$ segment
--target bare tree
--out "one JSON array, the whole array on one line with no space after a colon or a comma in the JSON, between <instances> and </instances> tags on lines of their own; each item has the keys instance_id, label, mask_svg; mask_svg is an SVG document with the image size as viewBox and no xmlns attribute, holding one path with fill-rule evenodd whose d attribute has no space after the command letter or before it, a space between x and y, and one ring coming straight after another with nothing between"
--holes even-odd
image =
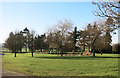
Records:
<instances>
[{"instance_id":1,"label":"bare tree","mask_svg":"<svg viewBox=\"0 0 120 78\"><path fill-rule=\"evenodd\" d=\"M118 25L119 24L120 26L120 1L118 0L100 0L102 1L94 2L92 3L95 5L97 5L98 9L98 11L94 11L94 14L97 16L103 17L107 17L112 19L116 21Z\"/></svg>"},{"instance_id":2,"label":"bare tree","mask_svg":"<svg viewBox=\"0 0 120 78\"><path fill-rule=\"evenodd\" d=\"M59 22L55 25L54 25L52 29L50 27L48 30L48 38L46 38L50 40L49 44L50 43L53 43L57 45L57 48L59 48L61 56L63 55L62 49L65 44L68 43L68 39L67 41L69 35L71 34L67 33L72 31L72 27L73 25L71 21L67 19L64 19L64 21L60 20L61 21L57 21Z\"/></svg>"}]
</instances>

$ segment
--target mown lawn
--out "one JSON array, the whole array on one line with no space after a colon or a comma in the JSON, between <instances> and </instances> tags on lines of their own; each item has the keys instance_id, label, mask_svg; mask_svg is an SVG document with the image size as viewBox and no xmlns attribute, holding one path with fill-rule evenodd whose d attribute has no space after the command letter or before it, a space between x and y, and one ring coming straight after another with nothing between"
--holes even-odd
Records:
<instances>
[{"instance_id":1,"label":"mown lawn","mask_svg":"<svg viewBox=\"0 0 120 78\"><path fill-rule=\"evenodd\" d=\"M10 70L27 74L29 74L37 76L107 76L105 75L114 76L118 76L118 54L107 54L99 55L101 54L96 54L96 57L90 56L62 56L62 57L57 55L43 54L34 54L34 58L33 56L32 58L30 53L26 53L22 54L21 53L17 54L17 57L15 58L13 53L7 53L3 56L2 61L2 66L5 70L6 69Z\"/></svg>"}]
</instances>

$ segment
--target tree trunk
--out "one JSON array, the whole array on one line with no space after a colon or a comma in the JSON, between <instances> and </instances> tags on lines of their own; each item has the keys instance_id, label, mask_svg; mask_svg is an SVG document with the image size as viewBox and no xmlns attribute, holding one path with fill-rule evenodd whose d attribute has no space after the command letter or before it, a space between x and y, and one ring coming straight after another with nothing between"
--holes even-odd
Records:
<instances>
[{"instance_id":1,"label":"tree trunk","mask_svg":"<svg viewBox=\"0 0 120 78\"><path fill-rule=\"evenodd\" d=\"M95 58L95 47L94 45L92 49L93 55Z\"/></svg>"},{"instance_id":2,"label":"tree trunk","mask_svg":"<svg viewBox=\"0 0 120 78\"><path fill-rule=\"evenodd\" d=\"M22 49L20 49L20 54L22 51Z\"/></svg>"},{"instance_id":3,"label":"tree trunk","mask_svg":"<svg viewBox=\"0 0 120 78\"><path fill-rule=\"evenodd\" d=\"M93 54L94 58L95 56L95 51Z\"/></svg>"},{"instance_id":4,"label":"tree trunk","mask_svg":"<svg viewBox=\"0 0 120 78\"><path fill-rule=\"evenodd\" d=\"M15 58L16 56L16 51L15 53Z\"/></svg>"},{"instance_id":5,"label":"tree trunk","mask_svg":"<svg viewBox=\"0 0 120 78\"><path fill-rule=\"evenodd\" d=\"M101 54L102 56L102 51Z\"/></svg>"},{"instance_id":6,"label":"tree trunk","mask_svg":"<svg viewBox=\"0 0 120 78\"><path fill-rule=\"evenodd\" d=\"M32 53L32 58L33 56L33 51Z\"/></svg>"},{"instance_id":7,"label":"tree trunk","mask_svg":"<svg viewBox=\"0 0 120 78\"><path fill-rule=\"evenodd\" d=\"M60 48L60 55L63 56L63 53Z\"/></svg>"},{"instance_id":8,"label":"tree trunk","mask_svg":"<svg viewBox=\"0 0 120 78\"><path fill-rule=\"evenodd\" d=\"M95 45L94 45L97 39L100 34L100 32L97 32L97 33L94 39L93 40L92 44L91 45L94 58L95 56Z\"/></svg>"},{"instance_id":9,"label":"tree trunk","mask_svg":"<svg viewBox=\"0 0 120 78\"><path fill-rule=\"evenodd\" d=\"M59 56L59 49L57 47L57 52Z\"/></svg>"},{"instance_id":10,"label":"tree trunk","mask_svg":"<svg viewBox=\"0 0 120 78\"><path fill-rule=\"evenodd\" d=\"M61 52L61 56L63 56L63 52Z\"/></svg>"},{"instance_id":11,"label":"tree trunk","mask_svg":"<svg viewBox=\"0 0 120 78\"><path fill-rule=\"evenodd\" d=\"M26 53L27 51L27 45L26 47Z\"/></svg>"},{"instance_id":12,"label":"tree trunk","mask_svg":"<svg viewBox=\"0 0 120 78\"><path fill-rule=\"evenodd\" d=\"M76 52L76 47L75 44L77 43L74 43L74 52Z\"/></svg>"},{"instance_id":13,"label":"tree trunk","mask_svg":"<svg viewBox=\"0 0 120 78\"><path fill-rule=\"evenodd\" d=\"M33 45L31 49L32 56L33 58L33 51L34 53L33 47Z\"/></svg>"}]
</instances>

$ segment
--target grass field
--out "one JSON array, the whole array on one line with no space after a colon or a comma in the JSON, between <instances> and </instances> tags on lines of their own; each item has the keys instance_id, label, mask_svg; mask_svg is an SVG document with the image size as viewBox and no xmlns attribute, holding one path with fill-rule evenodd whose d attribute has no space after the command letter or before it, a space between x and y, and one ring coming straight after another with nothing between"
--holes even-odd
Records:
<instances>
[{"instance_id":1,"label":"grass field","mask_svg":"<svg viewBox=\"0 0 120 78\"><path fill-rule=\"evenodd\" d=\"M1 51L6 52L12 52L12 50L10 50L7 48L1 48L0 47ZM22 52L26 52L26 49L24 48L22 48ZM29 52L29 49L27 49L27 52Z\"/></svg>"},{"instance_id":2,"label":"grass field","mask_svg":"<svg viewBox=\"0 0 120 78\"><path fill-rule=\"evenodd\" d=\"M5 69L6 69L10 70L27 74L29 74L37 76L118 76L118 54L107 54L99 55L101 54L96 54L96 57L90 56L64 56L62 57L57 55L43 54L34 54L34 58L33 56L32 58L30 53L19 54L18 53L16 58L14 57L14 53L7 53L3 56L2 60L3 66L1 66Z\"/></svg>"}]
</instances>

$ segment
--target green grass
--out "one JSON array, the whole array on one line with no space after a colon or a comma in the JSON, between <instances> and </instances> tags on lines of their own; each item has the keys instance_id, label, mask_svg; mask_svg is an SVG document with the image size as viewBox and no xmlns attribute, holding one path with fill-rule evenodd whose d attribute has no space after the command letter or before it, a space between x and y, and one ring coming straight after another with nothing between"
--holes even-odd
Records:
<instances>
[{"instance_id":1,"label":"green grass","mask_svg":"<svg viewBox=\"0 0 120 78\"><path fill-rule=\"evenodd\" d=\"M9 49L5 48L1 48L1 51L5 52L9 52ZM11 51L11 50L10 49L10 51Z\"/></svg>"},{"instance_id":2,"label":"green grass","mask_svg":"<svg viewBox=\"0 0 120 78\"><path fill-rule=\"evenodd\" d=\"M10 50L7 48L0 48L2 52L12 52L12 50ZM26 52L26 48L22 48L22 52ZM29 49L27 47L27 52L29 52Z\"/></svg>"},{"instance_id":3,"label":"green grass","mask_svg":"<svg viewBox=\"0 0 120 78\"><path fill-rule=\"evenodd\" d=\"M99 55L101 54L96 54L96 57L90 56L64 56L62 57L57 55L43 54L34 54L34 57L32 58L30 53L22 54L17 54L17 57L15 58L13 53L7 53L3 56L2 60L3 66L1 66L5 69L6 69L10 70L27 74L29 74L37 76L107 76L105 75L114 76L118 76L118 54L107 54Z\"/></svg>"}]
</instances>

